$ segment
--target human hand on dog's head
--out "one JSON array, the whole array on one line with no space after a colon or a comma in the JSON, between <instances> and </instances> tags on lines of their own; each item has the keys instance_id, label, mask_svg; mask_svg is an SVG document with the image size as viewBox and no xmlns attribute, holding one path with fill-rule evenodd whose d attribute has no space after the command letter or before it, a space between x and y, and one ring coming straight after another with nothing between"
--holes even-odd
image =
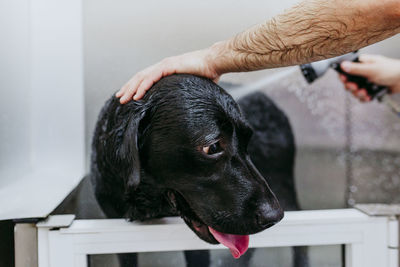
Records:
<instances>
[{"instance_id":1,"label":"human hand on dog's head","mask_svg":"<svg viewBox=\"0 0 400 267\"><path fill-rule=\"evenodd\" d=\"M159 62L137 73L116 93L116 97L120 99L120 103L124 104L132 100L138 100L142 98L146 92L151 88L153 84L159 81L163 77L177 73L184 73L191 74L208 78L216 82L218 81L220 75L213 69L210 57L209 49L204 49L172 57L166 58Z\"/></svg>"},{"instance_id":2,"label":"human hand on dog's head","mask_svg":"<svg viewBox=\"0 0 400 267\"><path fill-rule=\"evenodd\" d=\"M380 55L361 55L359 58L360 62L358 63L345 61L341 63L341 68L346 72L352 75L361 76L367 78L369 81L378 85L386 86L390 89L392 93L400 93L400 60L388 58ZM360 88L355 82L349 82L346 76L341 73L339 76L345 87L348 90L361 101L366 102L370 101L371 99L364 88Z\"/></svg>"}]
</instances>

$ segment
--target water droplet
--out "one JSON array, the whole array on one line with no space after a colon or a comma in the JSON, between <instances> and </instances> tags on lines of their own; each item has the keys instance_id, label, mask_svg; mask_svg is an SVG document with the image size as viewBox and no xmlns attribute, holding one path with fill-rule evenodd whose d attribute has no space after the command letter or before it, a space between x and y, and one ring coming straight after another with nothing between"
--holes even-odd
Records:
<instances>
[{"instance_id":1,"label":"water droplet","mask_svg":"<svg viewBox=\"0 0 400 267\"><path fill-rule=\"evenodd\" d=\"M355 201L355 200L351 198L349 199L348 200L348 205L350 206L354 206L356 202Z\"/></svg>"},{"instance_id":2,"label":"water droplet","mask_svg":"<svg viewBox=\"0 0 400 267\"><path fill-rule=\"evenodd\" d=\"M355 186L353 185L349 187L350 192L354 193L357 192L358 188Z\"/></svg>"}]
</instances>

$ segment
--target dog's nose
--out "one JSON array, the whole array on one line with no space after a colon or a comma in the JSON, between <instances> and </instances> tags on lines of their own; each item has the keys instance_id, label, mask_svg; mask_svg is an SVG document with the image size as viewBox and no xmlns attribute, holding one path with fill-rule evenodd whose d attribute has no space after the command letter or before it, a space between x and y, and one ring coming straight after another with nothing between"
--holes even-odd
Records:
<instances>
[{"instance_id":1,"label":"dog's nose","mask_svg":"<svg viewBox=\"0 0 400 267\"><path fill-rule=\"evenodd\" d=\"M263 228L268 228L279 222L283 217L284 213L282 209L279 205L276 207L271 206L267 204L262 204L256 213L256 224Z\"/></svg>"}]
</instances>

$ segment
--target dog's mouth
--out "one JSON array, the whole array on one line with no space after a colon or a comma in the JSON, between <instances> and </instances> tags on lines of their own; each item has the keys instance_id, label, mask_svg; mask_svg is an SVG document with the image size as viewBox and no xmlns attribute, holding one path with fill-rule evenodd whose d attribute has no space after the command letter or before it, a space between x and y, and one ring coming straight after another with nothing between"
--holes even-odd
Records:
<instances>
[{"instance_id":1,"label":"dog's mouth","mask_svg":"<svg viewBox=\"0 0 400 267\"><path fill-rule=\"evenodd\" d=\"M232 255L236 260L241 256L247 251L249 243L249 235L238 235L219 232L206 224L196 215L189 205L180 194L175 192L173 193L168 191L168 197L171 203L177 210L185 222L193 232L195 232L198 237L207 242L212 244L216 244L220 243L230 249Z\"/></svg>"}]
</instances>

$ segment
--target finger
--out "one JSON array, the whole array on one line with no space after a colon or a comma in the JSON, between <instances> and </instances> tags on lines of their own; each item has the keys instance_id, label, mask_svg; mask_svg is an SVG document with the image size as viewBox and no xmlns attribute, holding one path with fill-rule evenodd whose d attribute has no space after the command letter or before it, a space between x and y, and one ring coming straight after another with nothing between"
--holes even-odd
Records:
<instances>
[{"instance_id":1,"label":"finger","mask_svg":"<svg viewBox=\"0 0 400 267\"><path fill-rule=\"evenodd\" d=\"M361 100L361 97L359 95L359 90L353 90L355 91L351 91L352 95L360 100Z\"/></svg>"},{"instance_id":2,"label":"finger","mask_svg":"<svg viewBox=\"0 0 400 267\"><path fill-rule=\"evenodd\" d=\"M367 93L365 97L363 97L362 101L365 102L370 102L372 100L370 96L369 96Z\"/></svg>"},{"instance_id":3,"label":"finger","mask_svg":"<svg viewBox=\"0 0 400 267\"><path fill-rule=\"evenodd\" d=\"M136 75L134 75L129 81L122 86L120 90L116 93L116 97L122 97L125 93L125 91L126 93L128 89L129 91L130 84L134 82L136 77Z\"/></svg>"},{"instance_id":4,"label":"finger","mask_svg":"<svg viewBox=\"0 0 400 267\"><path fill-rule=\"evenodd\" d=\"M348 82L346 83L345 84L345 88L350 91L353 92L358 90L359 89L357 84L353 82Z\"/></svg>"},{"instance_id":5,"label":"finger","mask_svg":"<svg viewBox=\"0 0 400 267\"><path fill-rule=\"evenodd\" d=\"M339 75L339 79L344 83L346 83L347 79L346 75L340 74Z\"/></svg>"},{"instance_id":6,"label":"finger","mask_svg":"<svg viewBox=\"0 0 400 267\"><path fill-rule=\"evenodd\" d=\"M145 94L147 90L149 90L154 83L153 80L149 79L144 79L146 80L143 80L135 94L133 98L133 100L140 100Z\"/></svg>"},{"instance_id":7,"label":"finger","mask_svg":"<svg viewBox=\"0 0 400 267\"><path fill-rule=\"evenodd\" d=\"M366 77L370 76L373 72L373 70L369 64L361 63L355 63L347 61L345 61L341 63L341 68L346 72L350 74Z\"/></svg>"},{"instance_id":8,"label":"finger","mask_svg":"<svg viewBox=\"0 0 400 267\"><path fill-rule=\"evenodd\" d=\"M377 55L371 55L367 54L363 54L359 56L359 61L365 63L372 63L376 62L376 60L381 56Z\"/></svg>"},{"instance_id":9,"label":"finger","mask_svg":"<svg viewBox=\"0 0 400 267\"><path fill-rule=\"evenodd\" d=\"M127 89L129 82L127 82L127 83L123 85L120 89L115 95L118 99L119 98L124 95L124 93Z\"/></svg>"},{"instance_id":10,"label":"finger","mask_svg":"<svg viewBox=\"0 0 400 267\"><path fill-rule=\"evenodd\" d=\"M128 97L124 96L123 95L120 99L120 103L123 104L124 104L128 103L130 99Z\"/></svg>"},{"instance_id":11,"label":"finger","mask_svg":"<svg viewBox=\"0 0 400 267\"><path fill-rule=\"evenodd\" d=\"M122 96L123 86L115 95L115 97L120 98Z\"/></svg>"},{"instance_id":12,"label":"finger","mask_svg":"<svg viewBox=\"0 0 400 267\"><path fill-rule=\"evenodd\" d=\"M121 98L120 99L120 103L123 104L124 104L130 101L135 93L136 93L138 87L142 81L142 76L138 76L140 77L133 78L133 81L129 82L124 91Z\"/></svg>"},{"instance_id":13,"label":"finger","mask_svg":"<svg viewBox=\"0 0 400 267\"><path fill-rule=\"evenodd\" d=\"M164 63L166 60L163 61L163 62L154 66L150 69L148 73L145 77L142 82L138 87L138 89L135 94L133 100L138 100L142 98L145 94L152 86L154 83L158 82L161 78L169 75L175 73L172 70L174 69L170 65L166 67ZM170 69L167 68L169 67Z\"/></svg>"},{"instance_id":14,"label":"finger","mask_svg":"<svg viewBox=\"0 0 400 267\"><path fill-rule=\"evenodd\" d=\"M361 101L365 101L367 99L368 95L365 89L361 89L357 91L357 96Z\"/></svg>"}]
</instances>

